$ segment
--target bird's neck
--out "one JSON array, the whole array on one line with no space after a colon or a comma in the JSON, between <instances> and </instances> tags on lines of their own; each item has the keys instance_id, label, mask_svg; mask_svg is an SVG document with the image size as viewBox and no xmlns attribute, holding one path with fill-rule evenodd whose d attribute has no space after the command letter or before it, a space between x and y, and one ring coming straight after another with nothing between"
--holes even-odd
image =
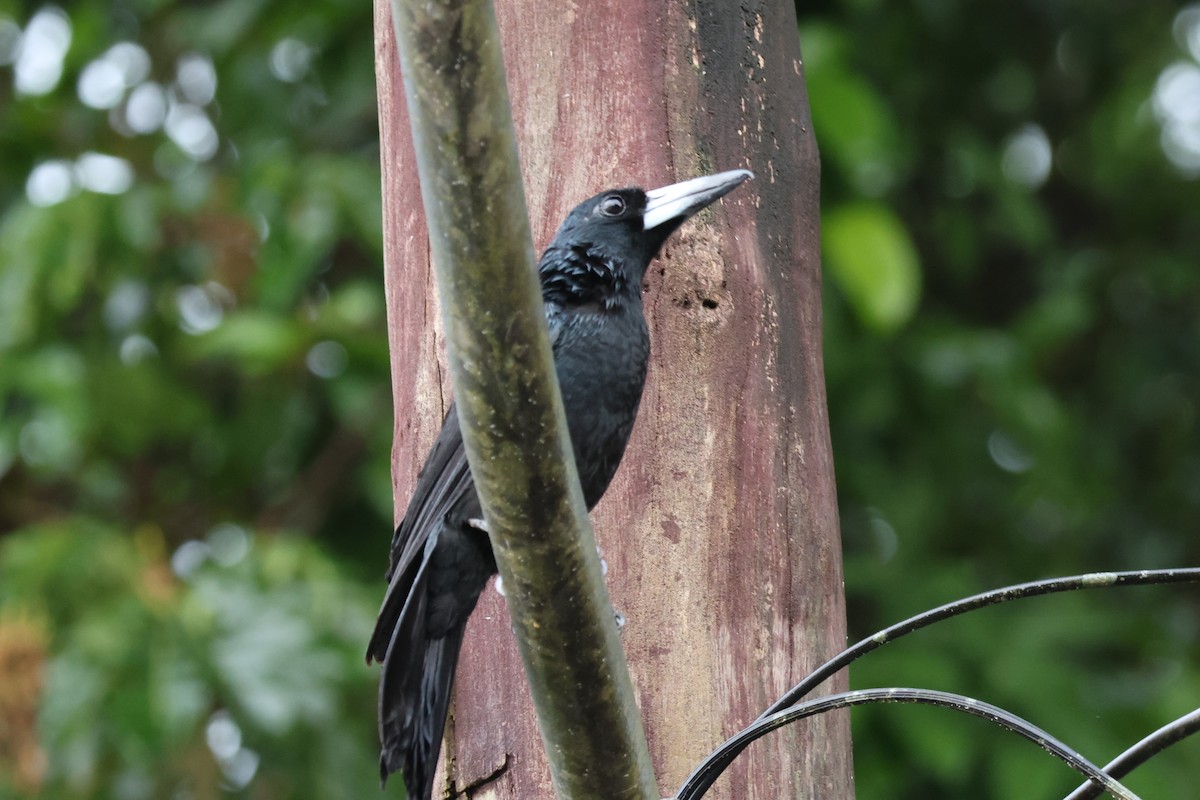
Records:
<instances>
[{"instance_id":1,"label":"bird's neck","mask_svg":"<svg viewBox=\"0 0 1200 800\"><path fill-rule=\"evenodd\" d=\"M539 268L539 274L544 302L568 309L574 307L592 307L602 311L613 311L628 303L631 298L631 288L625 268L620 263L597 252L588 245L574 245L563 247L552 245L543 256Z\"/></svg>"}]
</instances>

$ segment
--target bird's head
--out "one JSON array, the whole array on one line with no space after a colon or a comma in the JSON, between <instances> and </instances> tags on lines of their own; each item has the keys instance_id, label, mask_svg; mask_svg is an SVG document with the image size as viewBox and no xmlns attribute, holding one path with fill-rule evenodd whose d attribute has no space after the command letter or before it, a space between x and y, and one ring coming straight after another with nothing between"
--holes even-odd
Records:
<instances>
[{"instance_id":1,"label":"bird's head","mask_svg":"<svg viewBox=\"0 0 1200 800\"><path fill-rule=\"evenodd\" d=\"M580 303L592 303L622 290L627 287L639 289L645 270L671 234L689 218L754 176L749 170L734 170L693 179L647 191L637 188L612 189L594 196L575 207L561 226L543 256L539 271L545 288L553 296L548 298L568 302L573 297Z\"/></svg>"}]
</instances>

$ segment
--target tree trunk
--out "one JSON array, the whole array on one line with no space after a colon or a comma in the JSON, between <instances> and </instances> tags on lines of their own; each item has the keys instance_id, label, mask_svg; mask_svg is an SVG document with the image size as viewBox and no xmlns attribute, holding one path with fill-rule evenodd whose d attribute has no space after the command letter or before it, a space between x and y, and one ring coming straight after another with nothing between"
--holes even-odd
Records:
<instances>
[{"instance_id":1,"label":"tree trunk","mask_svg":"<svg viewBox=\"0 0 1200 800\"><path fill-rule=\"evenodd\" d=\"M636 184L649 188L703 173L746 166L759 179L683 227L648 274L646 306L655 349L637 428L618 476L594 515L615 602L629 620L623 634L663 795L670 795L702 756L845 643L839 534L821 361L817 162L799 56L792 4L665 3L648 0L583 5L542 0L497 0L535 244L544 245L572 205L606 187ZM393 473L399 514L449 401L421 203L387 0L376 0L376 30L385 216L386 270L396 421ZM459 791L479 785L479 797L547 798L553 795L526 683L501 597L486 591L467 633L447 742L447 778ZM710 796L851 798L849 719L838 714L774 734L740 758Z\"/></svg>"}]
</instances>

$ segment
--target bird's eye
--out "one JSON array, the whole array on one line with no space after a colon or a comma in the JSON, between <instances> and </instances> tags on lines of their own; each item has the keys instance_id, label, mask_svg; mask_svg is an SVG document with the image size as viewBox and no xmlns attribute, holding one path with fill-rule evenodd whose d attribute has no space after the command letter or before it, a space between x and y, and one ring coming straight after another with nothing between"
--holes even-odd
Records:
<instances>
[{"instance_id":1,"label":"bird's eye","mask_svg":"<svg viewBox=\"0 0 1200 800\"><path fill-rule=\"evenodd\" d=\"M614 217L618 216L624 212L626 208L626 204L623 198L618 195L611 195L604 198L600 204L600 210L603 215L610 217Z\"/></svg>"}]
</instances>

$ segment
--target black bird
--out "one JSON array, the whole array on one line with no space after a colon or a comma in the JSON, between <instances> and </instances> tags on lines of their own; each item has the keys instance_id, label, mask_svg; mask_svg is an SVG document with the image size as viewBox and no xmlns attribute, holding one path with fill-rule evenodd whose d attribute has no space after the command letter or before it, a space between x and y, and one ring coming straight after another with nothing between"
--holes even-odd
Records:
<instances>
[{"instance_id":1,"label":"black bird","mask_svg":"<svg viewBox=\"0 0 1200 800\"><path fill-rule=\"evenodd\" d=\"M589 511L603 496L624 453L641 397L649 352L649 337L642 304L643 273L669 236L687 219L753 176L748 170L736 170L686 181L647 192L637 188L609 190L573 208L540 260L539 274L554 358L577 469ZM456 410L452 403L392 541L387 591L366 656L383 664L379 698L382 779L400 769L412 800L429 800L446 719L453 678L466 622L496 565L486 533L481 528L481 509L466 459Z\"/></svg>"}]
</instances>

